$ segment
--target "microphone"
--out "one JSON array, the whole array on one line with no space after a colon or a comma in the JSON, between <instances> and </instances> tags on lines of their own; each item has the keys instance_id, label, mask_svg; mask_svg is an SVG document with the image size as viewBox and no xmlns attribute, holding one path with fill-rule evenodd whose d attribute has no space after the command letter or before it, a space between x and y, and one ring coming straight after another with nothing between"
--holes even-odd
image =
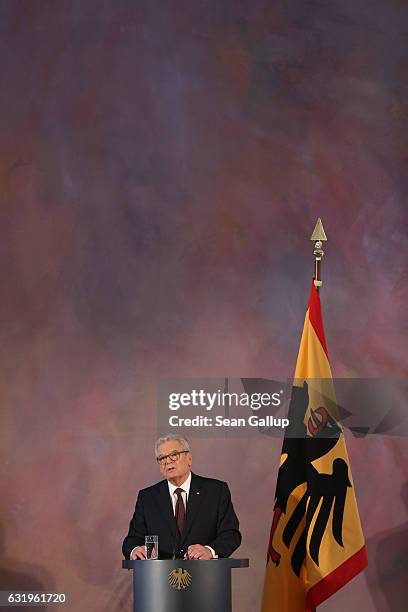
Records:
<instances>
[{"instance_id":1,"label":"microphone","mask_svg":"<svg viewBox=\"0 0 408 612\"><path fill-rule=\"evenodd\" d=\"M181 537L178 529L176 526L175 535L173 539L172 556L172 560L178 559L183 557L180 557L180 553L182 550L182 548L180 552L179 548L180 540Z\"/></svg>"}]
</instances>

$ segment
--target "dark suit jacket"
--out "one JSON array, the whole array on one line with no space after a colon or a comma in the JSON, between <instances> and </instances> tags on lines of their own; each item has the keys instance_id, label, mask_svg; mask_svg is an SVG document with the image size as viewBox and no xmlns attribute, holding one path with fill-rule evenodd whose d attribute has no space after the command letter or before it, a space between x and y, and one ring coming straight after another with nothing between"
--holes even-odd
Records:
<instances>
[{"instance_id":1,"label":"dark suit jacket","mask_svg":"<svg viewBox=\"0 0 408 612\"><path fill-rule=\"evenodd\" d=\"M194 544L210 545L219 557L229 557L240 544L241 536L239 529L239 521L234 511L228 486L225 482L192 474L190 489L186 509L186 520L183 535L179 537L168 487L167 479L162 481L139 492L133 517L130 523L129 532L123 543L122 550L125 558L129 559L130 554L134 547L145 544L145 535L159 535L159 558L163 559L183 556L189 545Z\"/></svg>"}]
</instances>

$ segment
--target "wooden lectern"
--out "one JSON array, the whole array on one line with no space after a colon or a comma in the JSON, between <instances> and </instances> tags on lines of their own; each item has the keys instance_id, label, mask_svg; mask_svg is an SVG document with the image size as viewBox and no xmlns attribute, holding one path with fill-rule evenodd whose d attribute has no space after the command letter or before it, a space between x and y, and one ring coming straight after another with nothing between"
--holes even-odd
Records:
<instances>
[{"instance_id":1,"label":"wooden lectern","mask_svg":"<svg viewBox=\"0 0 408 612\"><path fill-rule=\"evenodd\" d=\"M231 569L249 567L249 559L241 559L227 558L208 560L139 560L133 561L125 560L121 563L123 568L133 570L133 612L231 612L232 608L231 585Z\"/></svg>"}]
</instances>

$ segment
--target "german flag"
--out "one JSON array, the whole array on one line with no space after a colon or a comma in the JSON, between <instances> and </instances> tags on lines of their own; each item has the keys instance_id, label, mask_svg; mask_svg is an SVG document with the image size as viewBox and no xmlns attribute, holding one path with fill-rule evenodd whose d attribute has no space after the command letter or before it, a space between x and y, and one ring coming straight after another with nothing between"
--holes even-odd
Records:
<instances>
[{"instance_id":1,"label":"german flag","mask_svg":"<svg viewBox=\"0 0 408 612\"><path fill-rule=\"evenodd\" d=\"M288 416L290 424L286 430L281 457L268 551L262 606L262 612L310 612L343 586L367 566L367 557L344 436L336 414L336 405L332 378L323 326L320 299L313 279L298 356Z\"/></svg>"}]
</instances>

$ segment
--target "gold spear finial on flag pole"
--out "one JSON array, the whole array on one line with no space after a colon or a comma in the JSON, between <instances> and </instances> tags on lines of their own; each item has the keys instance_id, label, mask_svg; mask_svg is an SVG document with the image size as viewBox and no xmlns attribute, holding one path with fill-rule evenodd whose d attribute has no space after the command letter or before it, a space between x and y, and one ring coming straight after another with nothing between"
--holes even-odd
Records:
<instances>
[{"instance_id":1,"label":"gold spear finial on flag pole","mask_svg":"<svg viewBox=\"0 0 408 612\"><path fill-rule=\"evenodd\" d=\"M324 253L322 246L323 241L327 241L327 238L320 216L317 221L314 229L310 239L315 242L314 248L315 264L314 283L316 288L318 289L322 286L321 273L321 263Z\"/></svg>"}]
</instances>

